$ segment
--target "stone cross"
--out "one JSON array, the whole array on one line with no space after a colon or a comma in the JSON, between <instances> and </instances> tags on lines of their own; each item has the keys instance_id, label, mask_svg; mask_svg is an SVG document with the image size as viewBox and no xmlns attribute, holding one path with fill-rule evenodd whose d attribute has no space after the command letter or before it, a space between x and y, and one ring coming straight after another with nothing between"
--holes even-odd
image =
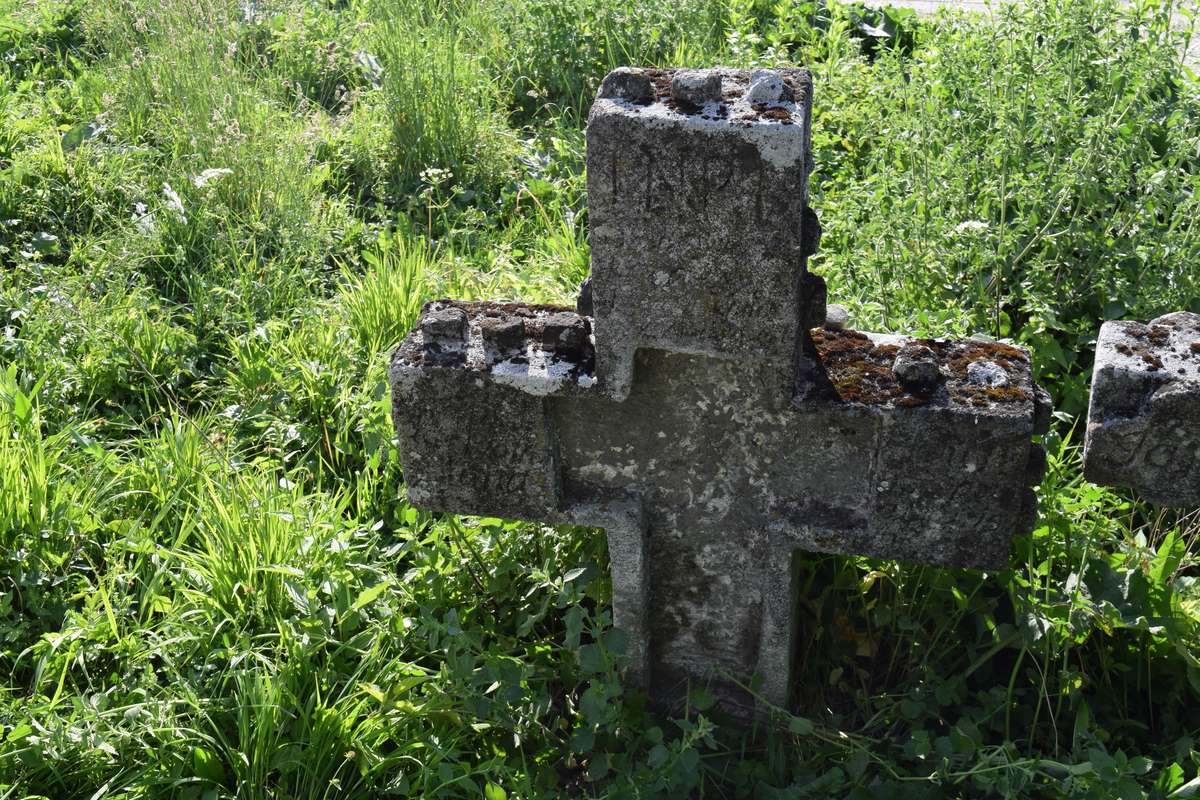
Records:
<instances>
[{"instance_id":1,"label":"stone cross","mask_svg":"<svg viewBox=\"0 0 1200 800\"><path fill-rule=\"evenodd\" d=\"M1095 483L1133 487L1149 501L1166 506L1200 506L1200 314L1178 312L1159 317L1148 324L1130 321L1114 321L1103 324L1097 343L1084 453L1085 476Z\"/></svg>"},{"instance_id":2,"label":"stone cross","mask_svg":"<svg viewBox=\"0 0 1200 800\"><path fill-rule=\"evenodd\" d=\"M628 681L644 686L661 708L677 704L691 684L709 684L727 710L742 715L754 712L756 698L744 688L759 675L761 699L780 706L789 702L797 620L795 568L803 552L859 554L944 565L998 568L1006 564L1011 537L1032 525L1045 454L1030 438L1049 426L1049 399L1031 380L1028 355L1016 347L985 341L937 341L852 331L826 322L824 283L805 268L819 230L806 204L810 154L811 77L801 70L619 70L605 78L587 124L587 163L592 273L576 308L443 300L430 303L393 358L390 378L409 501L421 508L602 527L609 540L615 624L630 637Z\"/></svg>"}]
</instances>

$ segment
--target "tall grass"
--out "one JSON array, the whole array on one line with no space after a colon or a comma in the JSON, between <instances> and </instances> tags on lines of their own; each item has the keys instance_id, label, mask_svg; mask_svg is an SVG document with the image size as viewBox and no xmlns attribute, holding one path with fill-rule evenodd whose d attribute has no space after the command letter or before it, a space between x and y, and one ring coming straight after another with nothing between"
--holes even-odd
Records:
<instances>
[{"instance_id":1,"label":"tall grass","mask_svg":"<svg viewBox=\"0 0 1200 800\"><path fill-rule=\"evenodd\" d=\"M0 377L0 491L0 528L5 534L4 548L11 550L22 536L37 535L52 515L55 505L50 482L51 466L55 453L47 451L33 401L15 381L15 369L9 367Z\"/></svg>"},{"instance_id":2,"label":"tall grass","mask_svg":"<svg viewBox=\"0 0 1200 800\"><path fill-rule=\"evenodd\" d=\"M371 45L384 66L382 82L391 123L398 182L410 188L419 186L426 170L446 170L464 185L477 186L483 192L493 192L511 175L515 151L512 133L502 123L500 93L479 52L487 47L477 39L487 36L490 27L485 6L478 2L428 3L406 0L402 2L379 2L372 4L373 30Z\"/></svg>"},{"instance_id":3,"label":"tall grass","mask_svg":"<svg viewBox=\"0 0 1200 800\"><path fill-rule=\"evenodd\" d=\"M412 327L431 288L426 278L434 272L429 253L420 245L401 236L380 238L377 248L363 255L370 269L363 275L346 270L337 303L345 310L349 325L360 347L371 354L392 351Z\"/></svg>"},{"instance_id":4,"label":"tall grass","mask_svg":"<svg viewBox=\"0 0 1200 800\"><path fill-rule=\"evenodd\" d=\"M601 78L614 67L632 64L703 66L722 56L728 5L710 0L684 0L655 4L632 4L606 0L535 0L518 4L491 3L490 18L504 34L499 46L487 52L491 69L504 80L511 107L519 111L518 118L536 115L549 108L578 124L584 120Z\"/></svg>"}]
</instances>

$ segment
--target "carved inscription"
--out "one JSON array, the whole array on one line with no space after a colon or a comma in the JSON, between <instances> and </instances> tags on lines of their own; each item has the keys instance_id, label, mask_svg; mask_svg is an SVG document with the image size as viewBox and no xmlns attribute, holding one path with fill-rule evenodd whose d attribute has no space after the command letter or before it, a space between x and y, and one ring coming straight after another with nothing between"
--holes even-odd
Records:
<instances>
[{"instance_id":1,"label":"carved inscription","mask_svg":"<svg viewBox=\"0 0 1200 800\"><path fill-rule=\"evenodd\" d=\"M633 194L637 199L636 205L631 204L638 212L660 216L665 220L688 219L689 226L698 221L708 221L713 198L732 190L744 194L748 188L755 198L754 208L755 222L761 222L765 202L762 195L768 179L761 163L748 172L739 168L738 163L724 154L716 154L697 148L683 148L677 151L657 152L645 146L635 150L612 154L606 164L610 191L616 196Z\"/></svg>"}]
</instances>

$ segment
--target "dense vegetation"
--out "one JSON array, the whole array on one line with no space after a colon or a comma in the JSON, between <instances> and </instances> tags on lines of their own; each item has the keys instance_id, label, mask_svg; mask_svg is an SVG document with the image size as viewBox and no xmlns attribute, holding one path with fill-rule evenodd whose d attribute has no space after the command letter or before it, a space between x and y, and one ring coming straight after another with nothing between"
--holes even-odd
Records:
<instances>
[{"instance_id":1,"label":"dense vegetation","mask_svg":"<svg viewBox=\"0 0 1200 800\"><path fill-rule=\"evenodd\" d=\"M1107 0L1036 0L985 19L916 17L799 0L47 0L0 0L0 674L0 798L661 797L1200 797L1200 512L1169 514L1082 481L1077 444L1094 336L1102 319L1200 307L1200 89L1161 4ZM838 558L812 559L805 572L801 709L747 731L722 723L702 688L680 719L656 719L620 680L620 640L612 634L604 539L593 531L424 515L407 506L387 408L386 359L425 299L443 295L568 301L588 268L582 122L594 86L611 65L807 64L816 76L814 203L825 225L822 253L812 262L860 328L1005 337L1028 346L1059 408L1037 530L1016 542L1009 570L987 574Z\"/></svg>"}]
</instances>

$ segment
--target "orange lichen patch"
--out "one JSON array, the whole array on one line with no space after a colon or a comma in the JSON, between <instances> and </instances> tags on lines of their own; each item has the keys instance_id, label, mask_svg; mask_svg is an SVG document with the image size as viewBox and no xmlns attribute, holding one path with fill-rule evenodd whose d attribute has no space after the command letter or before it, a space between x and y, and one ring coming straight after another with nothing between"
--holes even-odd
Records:
<instances>
[{"instance_id":1,"label":"orange lichen patch","mask_svg":"<svg viewBox=\"0 0 1200 800\"><path fill-rule=\"evenodd\" d=\"M1028 366L1028 356L1018 348L1000 343L971 341L954 343L944 342L933 342L930 346L941 355L945 354L949 357L948 365L953 375L965 380L967 376L967 369L971 363L981 360L988 360L998 364L1010 373L1019 367ZM947 345L953 348L951 352L946 353Z\"/></svg>"},{"instance_id":2,"label":"orange lichen patch","mask_svg":"<svg viewBox=\"0 0 1200 800\"><path fill-rule=\"evenodd\" d=\"M756 113L759 119L769 119L779 121L785 124L792 124L791 113L785 108L777 106L771 106L765 103L754 103L751 107Z\"/></svg>"},{"instance_id":3,"label":"orange lichen patch","mask_svg":"<svg viewBox=\"0 0 1200 800\"><path fill-rule=\"evenodd\" d=\"M1135 322L1130 322L1125 328L1126 335L1136 338L1144 338L1148 335L1149 331L1148 327L1143 324Z\"/></svg>"},{"instance_id":4,"label":"orange lichen patch","mask_svg":"<svg viewBox=\"0 0 1200 800\"><path fill-rule=\"evenodd\" d=\"M1032 401L1032 394L1028 388L1029 358L1021 349L1001 343L977 341L944 341L914 338L911 343L929 348L937 357L942 378L928 395L913 392L899 382L891 368L900 348L894 344L876 344L865 334L856 331L817 328L810 331L810 336L829 383L828 390L833 397L844 402L905 407L917 407L933 402L945 386L944 400L977 407ZM1005 386L982 386L968 382L968 367L976 361L991 361L1003 368L1012 382Z\"/></svg>"},{"instance_id":5,"label":"orange lichen patch","mask_svg":"<svg viewBox=\"0 0 1200 800\"><path fill-rule=\"evenodd\" d=\"M869 337L856 331L844 330L813 329L810 334L834 395L841 401L868 404L884 404L908 397L908 404L919 405L924 401L905 392L893 375L891 367L898 348L893 345L876 346Z\"/></svg>"},{"instance_id":6,"label":"orange lichen patch","mask_svg":"<svg viewBox=\"0 0 1200 800\"><path fill-rule=\"evenodd\" d=\"M1018 403L1033 399L1027 390L1017 386L991 387L978 386L969 384L956 385L950 392L951 398L957 401L978 407L986 406L992 403L999 404Z\"/></svg>"},{"instance_id":7,"label":"orange lichen patch","mask_svg":"<svg viewBox=\"0 0 1200 800\"><path fill-rule=\"evenodd\" d=\"M1018 348L1001 343L972 341L956 343L941 343L954 349L948 361L953 377L957 379L949 394L953 400L979 407L994 404L1018 403L1033 400L1030 391L1017 384L1016 380L1006 386L981 386L967 382L969 365L978 361L990 361L1001 366L1012 379L1019 375L1027 374L1029 363L1028 355Z\"/></svg>"},{"instance_id":8,"label":"orange lichen patch","mask_svg":"<svg viewBox=\"0 0 1200 800\"><path fill-rule=\"evenodd\" d=\"M670 91L671 79L677 70L657 69L648 69L644 71L649 77L655 93L655 98L660 101L670 97Z\"/></svg>"},{"instance_id":9,"label":"orange lichen patch","mask_svg":"<svg viewBox=\"0 0 1200 800\"><path fill-rule=\"evenodd\" d=\"M1200 355L1200 341L1190 343L1190 349L1193 354Z\"/></svg>"},{"instance_id":10,"label":"orange lichen patch","mask_svg":"<svg viewBox=\"0 0 1200 800\"><path fill-rule=\"evenodd\" d=\"M1147 371L1157 371L1163 368L1163 363L1160 357L1151 352L1146 346L1140 345L1132 346L1120 341L1115 346L1115 350L1124 356L1140 358L1147 366ZM1165 327L1159 326L1149 329L1139 325L1135 327L1131 325L1127 331L1136 339L1148 339L1159 346L1165 344L1170 335ZM1161 332L1161 336L1157 332Z\"/></svg>"}]
</instances>

